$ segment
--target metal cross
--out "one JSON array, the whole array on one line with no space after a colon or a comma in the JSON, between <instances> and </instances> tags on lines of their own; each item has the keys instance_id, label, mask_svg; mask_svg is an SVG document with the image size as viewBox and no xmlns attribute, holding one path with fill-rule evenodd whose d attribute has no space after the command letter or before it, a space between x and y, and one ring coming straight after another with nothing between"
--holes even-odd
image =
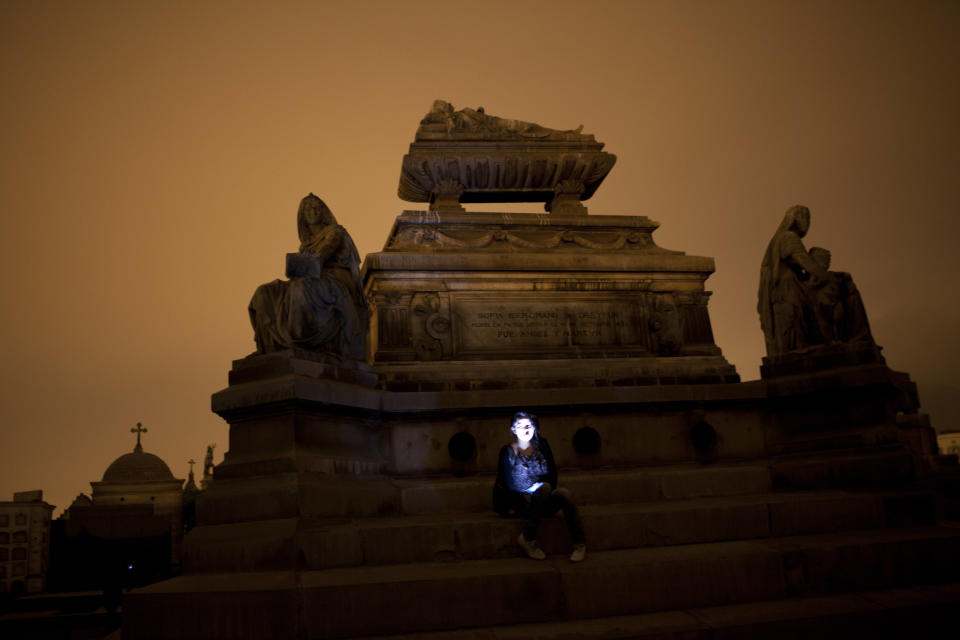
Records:
<instances>
[{"instance_id":1,"label":"metal cross","mask_svg":"<svg viewBox=\"0 0 960 640\"><path fill-rule=\"evenodd\" d=\"M141 434L147 432L146 428L142 427L142 423L138 422L135 428L131 428L131 433L137 433L137 443L134 452L142 451L141 440Z\"/></svg>"}]
</instances>

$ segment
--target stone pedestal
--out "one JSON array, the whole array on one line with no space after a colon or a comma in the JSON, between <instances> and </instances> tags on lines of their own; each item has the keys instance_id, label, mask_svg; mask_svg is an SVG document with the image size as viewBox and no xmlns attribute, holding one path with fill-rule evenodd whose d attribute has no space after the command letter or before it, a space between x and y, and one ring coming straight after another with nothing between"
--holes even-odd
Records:
<instances>
[{"instance_id":1,"label":"stone pedestal","mask_svg":"<svg viewBox=\"0 0 960 640\"><path fill-rule=\"evenodd\" d=\"M884 364L885 360L881 354L881 348L874 344L841 343L833 345L823 345L781 355L764 357L761 366L761 377L765 379L802 374L806 374L846 367L875 364Z\"/></svg>"},{"instance_id":2,"label":"stone pedestal","mask_svg":"<svg viewBox=\"0 0 960 640\"><path fill-rule=\"evenodd\" d=\"M230 447L207 492L198 500L198 525L185 538L184 576L125 594L124 638L290 638L361 637L383 633L451 630L456 627L545 622L754 601L771 592L784 599L802 587L784 584L780 571L855 571L863 585L889 586L871 576L869 566L824 568L822 554L874 554L876 549L950 548L956 541L937 532L887 531L825 535L840 530L930 524L929 501L916 492L916 458L898 437L897 408L902 402L899 376L878 364L749 383L682 384L397 392L324 377L332 370L300 353L237 360L229 387L213 396L214 409L230 423ZM542 564L514 557L519 522L496 517L488 506L499 447L509 439L509 416L520 407L537 413L561 471L561 484L572 489L585 513L591 556L581 569L570 569L564 557ZM615 567L622 579L642 584L652 565L660 568L664 599L619 599L605 575ZM694 568L731 552L737 562L711 575L719 590L681 588L681 581L698 579ZM553 605L531 617L503 603L531 589L532 579ZM567 551L560 522L546 522L543 535L548 554ZM733 568L767 562L772 573L743 578ZM436 609L450 594L471 606ZM731 584L751 586L732 597ZM590 579L589 598L581 580Z\"/></svg>"},{"instance_id":3,"label":"stone pedestal","mask_svg":"<svg viewBox=\"0 0 960 640\"><path fill-rule=\"evenodd\" d=\"M739 380L733 367L724 359L713 338L704 283L715 267L712 259L659 248L651 237L658 224L643 216L606 216L487 213L466 214L407 211L398 217L382 252L367 256L362 276L373 311L369 349L383 389L408 391L559 387L728 382Z\"/></svg>"}]
</instances>

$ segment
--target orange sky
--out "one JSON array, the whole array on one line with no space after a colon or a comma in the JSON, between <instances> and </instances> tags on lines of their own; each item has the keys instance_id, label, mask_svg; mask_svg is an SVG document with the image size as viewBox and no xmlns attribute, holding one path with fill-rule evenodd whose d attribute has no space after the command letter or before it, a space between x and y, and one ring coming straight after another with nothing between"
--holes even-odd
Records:
<instances>
[{"instance_id":1,"label":"orange sky","mask_svg":"<svg viewBox=\"0 0 960 640\"><path fill-rule=\"evenodd\" d=\"M919 379L922 399L939 429L960 428L953 398L960 393L960 303L957 299L960 227L960 2L778 2L496 2L475 3L40 2L0 2L0 275L2 279L0 391L0 501L16 490L40 488L59 511L135 442L128 430L139 420L149 429L143 444L185 478L188 458L202 459L206 444L217 442L217 461L227 446L227 426L209 410L209 394L225 386L230 361L254 350L245 307L256 285L282 276L285 253L296 249L295 211L300 198L311 190L324 198L364 254L380 250L396 214L414 206L396 198L401 158L434 98L564 130L583 124L619 161L589 206L592 213L645 214L662 224L653 237L661 246L716 258L710 307L717 342L745 380L757 377L763 342L755 307L759 264L767 242L788 206L799 202L812 208L812 227L806 243L832 249L835 269L852 272L889 364Z\"/></svg>"}]
</instances>

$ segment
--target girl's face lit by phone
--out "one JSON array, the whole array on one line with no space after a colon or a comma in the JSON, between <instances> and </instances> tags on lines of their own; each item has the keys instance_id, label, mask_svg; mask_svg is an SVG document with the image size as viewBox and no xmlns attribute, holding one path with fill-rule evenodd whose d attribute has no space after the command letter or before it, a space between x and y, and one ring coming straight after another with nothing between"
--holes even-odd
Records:
<instances>
[{"instance_id":1,"label":"girl's face lit by phone","mask_svg":"<svg viewBox=\"0 0 960 640\"><path fill-rule=\"evenodd\" d=\"M511 430L515 435L519 444L525 449L535 435L536 429L529 418L520 418L511 428Z\"/></svg>"}]
</instances>

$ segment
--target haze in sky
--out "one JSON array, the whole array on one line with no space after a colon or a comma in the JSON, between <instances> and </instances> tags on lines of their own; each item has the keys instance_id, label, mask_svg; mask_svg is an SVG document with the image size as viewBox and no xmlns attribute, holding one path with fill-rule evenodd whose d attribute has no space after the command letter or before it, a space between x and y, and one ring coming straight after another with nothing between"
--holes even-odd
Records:
<instances>
[{"instance_id":1,"label":"haze in sky","mask_svg":"<svg viewBox=\"0 0 960 640\"><path fill-rule=\"evenodd\" d=\"M955 399L960 394L957 287L960 198L960 3L879 1L485 2L478 3L416 2L0 2L0 277L3 283L0 310L0 500L14 491L41 488L58 513L136 442L128 430L140 421L149 429L142 443L185 479L190 458L201 460L207 444L216 443L217 461L228 447L228 426L209 410L210 394L225 386L230 362L254 350L246 306L256 286L283 275L284 254L297 248L295 217L298 201L310 190L323 197L364 254L379 251L400 210L424 208L397 198L400 161L434 99L563 130L583 124L619 161L588 206L592 213L646 215L662 224L653 239L663 247L716 258L717 271L707 282L715 340L744 379L756 379L764 347L755 304L760 263L766 245L788 207L801 202L813 210L808 244L831 249L834 269L852 273L889 364L919 380L922 403L939 429L960 429ZM532 205L467 205L469 210L536 211Z\"/></svg>"}]
</instances>

